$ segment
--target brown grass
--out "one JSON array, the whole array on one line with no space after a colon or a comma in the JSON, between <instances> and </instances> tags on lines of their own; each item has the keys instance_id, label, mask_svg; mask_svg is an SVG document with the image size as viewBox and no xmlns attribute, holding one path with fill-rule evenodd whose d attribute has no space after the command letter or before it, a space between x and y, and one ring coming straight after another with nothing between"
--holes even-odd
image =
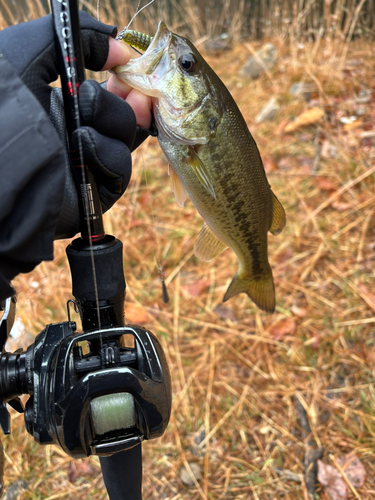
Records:
<instances>
[{"instance_id":1,"label":"brown grass","mask_svg":"<svg viewBox=\"0 0 375 500\"><path fill-rule=\"evenodd\" d=\"M354 451L367 469L367 480L356 496L364 500L375 497L375 447L374 324L375 303L373 266L375 141L372 125L375 112L374 99L365 104L357 126L346 130L338 118L358 113L357 95L363 86L373 90L375 57L371 46L359 41L351 45L321 40L302 46L284 39L273 39L279 53L277 66L257 81L244 81L235 75L256 45L236 44L231 51L206 58L233 93L260 148L272 187L287 211L287 225L281 236L269 236L269 255L274 274L277 297L277 312L271 316L258 311L245 296L238 296L221 306L221 299L237 267L235 256L229 249L209 264L197 261L191 249L202 222L190 202L184 209L178 207L168 186L167 165L155 139L149 139L134 155L134 172L130 186L120 202L105 216L106 230L123 240L127 287L127 320L146 324L163 343L173 379L173 413L169 427L162 439L144 444L144 499L309 499L304 477L304 458L308 445L324 449L323 461L332 465L328 452L338 457ZM97 458L88 459L92 471L70 484L67 473L72 460L55 447L40 448L24 430L23 417L12 412L12 435L3 439L6 455L6 486L21 478L28 483L21 499L106 499ZM66 320L66 302L71 296L69 271L64 251L67 241L55 244L55 262L42 264L33 272L14 281L18 292L18 317L26 329L23 338L12 341L11 348L25 347L46 323ZM290 134L283 133L284 125L313 104L323 107L326 113L323 121ZM309 102L288 95L289 86L300 79L316 83L318 91ZM255 125L254 117L272 95L277 97L282 108L273 121ZM182 484L179 473L183 464L197 462L202 470L202 480L189 488ZM167 306L162 304L160 283L156 261L163 264L171 302ZM312 433L307 436L300 422L303 409ZM318 484L315 498L329 498ZM288 479L288 470L298 481Z\"/></svg>"}]
</instances>

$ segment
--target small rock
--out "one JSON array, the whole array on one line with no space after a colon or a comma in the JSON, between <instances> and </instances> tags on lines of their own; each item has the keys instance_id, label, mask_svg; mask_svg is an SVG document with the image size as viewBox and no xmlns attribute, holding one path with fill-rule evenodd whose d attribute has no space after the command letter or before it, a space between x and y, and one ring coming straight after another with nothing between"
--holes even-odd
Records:
<instances>
[{"instance_id":1,"label":"small rock","mask_svg":"<svg viewBox=\"0 0 375 500\"><path fill-rule=\"evenodd\" d=\"M231 47L231 42L229 37L227 33L224 33L220 35L220 36L208 39L204 44L204 48L207 53L215 53L230 50L232 46Z\"/></svg>"},{"instance_id":2,"label":"small rock","mask_svg":"<svg viewBox=\"0 0 375 500\"><path fill-rule=\"evenodd\" d=\"M276 62L276 49L274 45L268 43L264 45L256 52L255 56L251 56L239 71L239 76L247 78L257 79L263 74L265 70L269 70Z\"/></svg>"},{"instance_id":3,"label":"small rock","mask_svg":"<svg viewBox=\"0 0 375 500\"><path fill-rule=\"evenodd\" d=\"M188 486L189 487L193 487L195 484L191 475L190 471L188 471L184 464L180 470L180 478L184 485ZM195 462L188 462L190 468L197 482L198 481L199 482L202 478L201 468L199 464Z\"/></svg>"},{"instance_id":4,"label":"small rock","mask_svg":"<svg viewBox=\"0 0 375 500\"><path fill-rule=\"evenodd\" d=\"M280 467L273 467L273 468L278 475L286 480L293 481L299 483L303 482L302 481L300 476L291 471L287 469L283 469Z\"/></svg>"},{"instance_id":5,"label":"small rock","mask_svg":"<svg viewBox=\"0 0 375 500\"><path fill-rule=\"evenodd\" d=\"M292 85L289 90L289 94L293 96L298 96L303 98L304 100L309 101L311 98L311 94L319 91L316 85L317 84L305 82L304 83L300 82L297 82Z\"/></svg>"},{"instance_id":6,"label":"small rock","mask_svg":"<svg viewBox=\"0 0 375 500\"><path fill-rule=\"evenodd\" d=\"M372 94L372 90L367 88L365 85L361 85L361 89L358 94L358 96L356 100L357 103L364 104L370 102Z\"/></svg>"},{"instance_id":7,"label":"small rock","mask_svg":"<svg viewBox=\"0 0 375 500\"><path fill-rule=\"evenodd\" d=\"M263 108L258 114L255 119L255 123L261 123L267 120L271 120L279 110L280 106L277 104L277 100L275 98L271 98Z\"/></svg>"},{"instance_id":8,"label":"small rock","mask_svg":"<svg viewBox=\"0 0 375 500\"><path fill-rule=\"evenodd\" d=\"M22 492L28 488L28 483L23 480L19 480L13 483L14 484L9 485L3 498L3 500L17 500L21 497Z\"/></svg>"},{"instance_id":9,"label":"small rock","mask_svg":"<svg viewBox=\"0 0 375 500\"><path fill-rule=\"evenodd\" d=\"M203 430L197 432L194 437L194 441L196 445L198 445L205 439L206 435L204 428Z\"/></svg>"}]
</instances>

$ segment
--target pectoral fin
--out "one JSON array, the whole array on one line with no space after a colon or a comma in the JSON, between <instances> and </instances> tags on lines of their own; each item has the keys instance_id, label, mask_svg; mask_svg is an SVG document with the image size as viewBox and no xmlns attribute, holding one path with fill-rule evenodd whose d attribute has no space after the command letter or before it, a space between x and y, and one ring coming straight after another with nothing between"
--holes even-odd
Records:
<instances>
[{"instance_id":1,"label":"pectoral fin","mask_svg":"<svg viewBox=\"0 0 375 500\"><path fill-rule=\"evenodd\" d=\"M208 262L212 260L226 248L228 247L217 238L208 226L204 223L198 235L197 241L194 246L194 253L196 257L203 261Z\"/></svg>"},{"instance_id":2,"label":"pectoral fin","mask_svg":"<svg viewBox=\"0 0 375 500\"><path fill-rule=\"evenodd\" d=\"M286 215L283 207L277 198L271 190L273 209L272 218L272 222L269 230L274 236L280 233L284 227L286 223Z\"/></svg>"},{"instance_id":3,"label":"pectoral fin","mask_svg":"<svg viewBox=\"0 0 375 500\"><path fill-rule=\"evenodd\" d=\"M177 202L180 207L183 207L185 202L187 198L187 195L182 184L181 183L177 175L171 166L172 165L169 165L168 172L170 179L171 188L175 196Z\"/></svg>"},{"instance_id":4,"label":"pectoral fin","mask_svg":"<svg viewBox=\"0 0 375 500\"><path fill-rule=\"evenodd\" d=\"M196 152L190 146L190 154L185 159L186 163L192 168L195 174L199 181L215 200L216 196L212 180L206 168Z\"/></svg>"}]
</instances>

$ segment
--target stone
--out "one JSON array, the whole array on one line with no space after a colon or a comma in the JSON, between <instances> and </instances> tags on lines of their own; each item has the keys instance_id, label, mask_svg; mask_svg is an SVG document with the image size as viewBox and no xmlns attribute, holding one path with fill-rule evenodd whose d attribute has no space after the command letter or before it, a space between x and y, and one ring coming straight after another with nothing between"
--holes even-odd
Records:
<instances>
[{"instance_id":1,"label":"stone","mask_svg":"<svg viewBox=\"0 0 375 500\"><path fill-rule=\"evenodd\" d=\"M184 485L190 487L196 486L192 478L190 473L185 466L186 465L183 465L180 470L180 478ZM188 462L188 464L197 482L198 481L199 482L202 478L201 468L199 464L195 462Z\"/></svg>"},{"instance_id":2,"label":"stone","mask_svg":"<svg viewBox=\"0 0 375 500\"><path fill-rule=\"evenodd\" d=\"M239 71L239 76L246 78L256 79L260 77L265 71L271 69L276 62L276 49L273 44L267 43L260 48L255 54L255 56L251 56L245 63Z\"/></svg>"},{"instance_id":3,"label":"stone","mask_svg":"<svg viewBox=\"0 0 375 500\"><path fill-rule=\"evenodd\" d=\"M318 92L318 89L316 84L311 82L297 82L292 85L289 90L289 94L293 96L300 97L301 97L308 102L311 98L311 94L314 93Z\"/></svg>"},{"instance_id":4,"label":"stone","mask_svg":"<svg viewBox=\"0 0 375 500\"><path fill-rule=\"evenodd\" d=\"M219 52L226 51L230 50L232 47L230 39L227 33L224 33L219 36L211 38L205 41L203 45L204 49L207 53L212 53L214 54Z\"/></svg>"},{"instance_id":5,"label":"stone","mask_svg":"<svg viewBox=\"0 0 375 500\"><path fill-rule=\"evenodd\" d=\"M263 122L267 120L272 120L276 113L279 111L280 107L277 102L276 98L272 97L266 104L258 114L255 119L254 121L258 124Z\"/></svg>"}]
</instances>

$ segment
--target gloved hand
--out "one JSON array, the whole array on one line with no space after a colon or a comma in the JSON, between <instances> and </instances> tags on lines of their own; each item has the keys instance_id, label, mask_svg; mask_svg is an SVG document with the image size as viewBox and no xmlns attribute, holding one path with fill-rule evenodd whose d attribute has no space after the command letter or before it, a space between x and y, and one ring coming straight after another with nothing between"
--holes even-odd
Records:
<instances>
[{"instance_id":1,"label":"gloved hand","mask_svg":"<svg viewBox=\"0 0 375 500\"><path fill-rule=\"evenodd\" d=\"M106 91L93 81L85 81L80 89L79 104L84 126L74 134L75 147L81 139L83 148L84 158L96 179L104 213L121 197L129 182L131 174L131 154L137 131L138 135L136 145L146 138L148 134L136 127L136 120L133 110L124 100ZM49 84L57 79L58 75L57 53L55 43L52 18L50 15L39 19L10 27L0 33L0 44L1 50L49 115L67 150L65 122L61 96ZM83 51L86 68L96 71L101 70L106 62L109 50L109 41L108 36L115 37L117 31L116 27L104 25L85 13L80 11L80 23ZM74 236L79 230L78 201L68 162L68 155L65 153L65 180L64 197L56 228L56 238L69 237Z\"/></svg>"},{"instance_id":2,"label":"gloved hand","mask_svg":"<svg viewBox=\"0 0 375 500\"><path fill-rule=\"evenodd\" d=\"M42 260L53 260L53 239L62 237L73 236L79 231L78 202L69 167L63 109L58 90L51 88L49 84L58 78L58 69L52 17L48 16L36 20L10 27L0 32L0 292L0 300L14 294L10 282L17 274L29 272ZM121 195L129 181L131 170L130 151L149 134L136 128L136 122L147 129L151 122L150 101L136 90L117 88L112 76L110 80L113 92L122 98L108 94L95 83L87 81L81 87L79 103L82 114L83 127L75 133L75 140L81 139L87 164L96 177L104 210L108 209ZM85 64L87 68L96 71L127 63L132 55L123 45L113 40L117 28L100 23L86 14L80 13L81 31ZM130 101L131 107L124 100Z\"/></svg>"}]
</instances>

